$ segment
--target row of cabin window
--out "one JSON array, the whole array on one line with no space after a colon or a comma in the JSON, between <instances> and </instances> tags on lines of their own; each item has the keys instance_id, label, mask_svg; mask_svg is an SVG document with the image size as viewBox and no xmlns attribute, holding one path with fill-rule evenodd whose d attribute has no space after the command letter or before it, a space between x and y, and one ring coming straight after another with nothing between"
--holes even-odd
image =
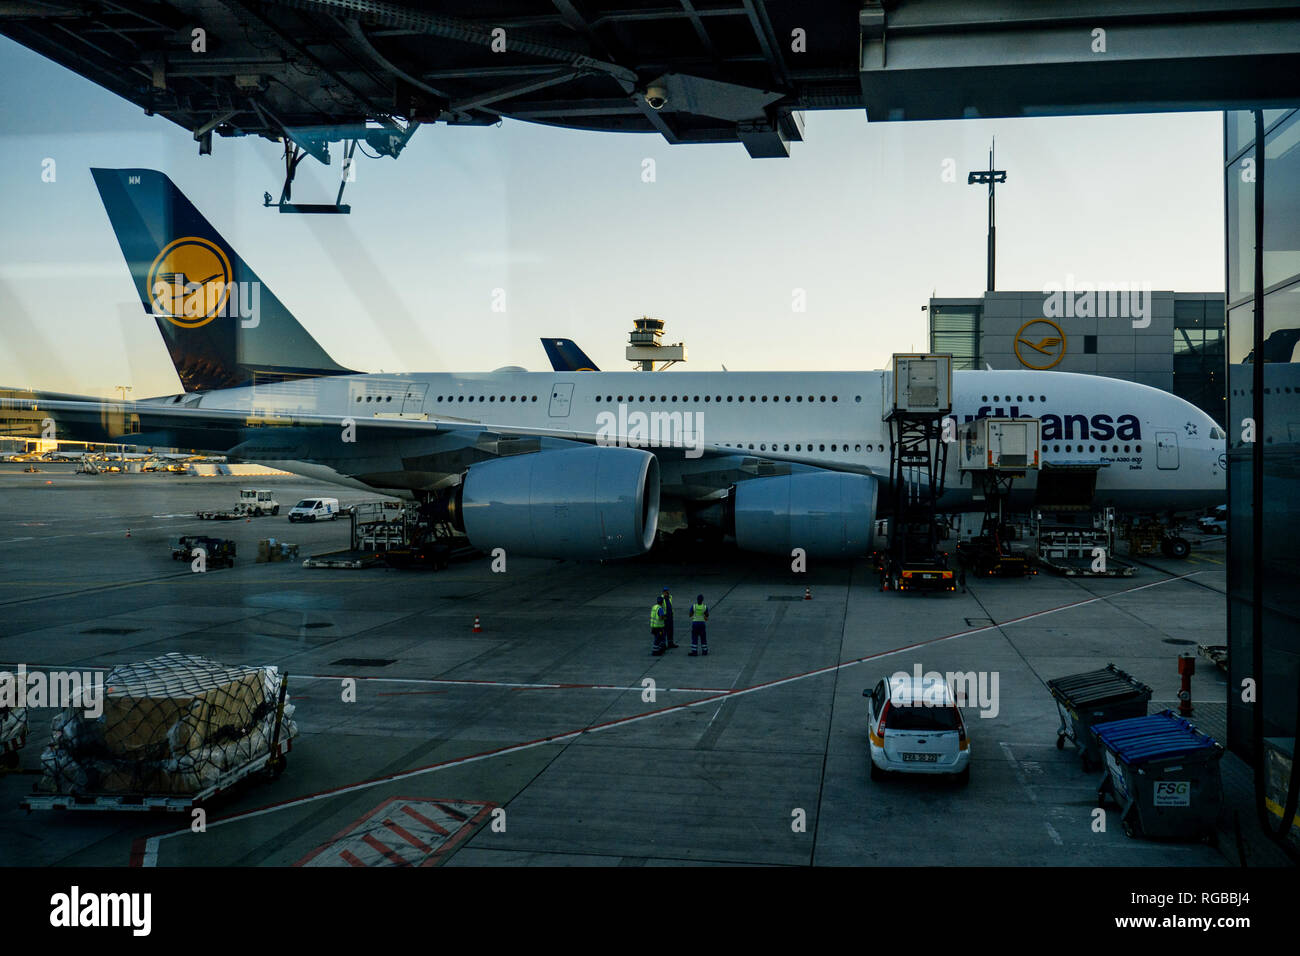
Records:
<instances>
[{"instance_id":1,"label":"row of cabin window","mask_svg":"<svg viewBox=\"0 0 1300 956\"><path fill-rule=\"evenodd\" d=\"M1129 454L1131 450L1141 454L1142 449L1142 445L1137 445L1131 448L1131 445L1123 445L1123 451ZM1071 453L1076 450L1080 453L1084 451L1084 446L1080 445L1075 449L1074 446L1067 444L1064 449L1066 453ZM1111 446L1112 453L1119 453L1121 447L1117 444ZM1056 443L1052 450L1058 453L1062 451L1062 446ZM1094 445L1089 445L1087 450L1090 452L1095 452L1099 449ZM1101 445L1100 450L1103 454L1106 449L1106 445Z\"/></svg>"},{"instance_id":2,"label":"row of cabin window","mask_svg":"<svg viewBox=\"0 0 1300 956\"><path fill-rule=\"evenodd\" d=\"M682 395L680 401L713 402L720 403L724 401L723 396L696 395L692 396ZM643 403L647 400L647 396L604 395L603 402L619 402L636 400ZM750 395L748 401L752 403L766 403L770 398L766 395L758 396ZM815 396L810 394L807 398L808 403L827 402L827 395ZM785 395L784 400L787 404L792 401L802 403L805 397L801 395L794 396ZM737 396L727 395L725 402L746 402L745 395ZM659 395L659 402L679 401L678 396ZM770 400L774 403L780 403L782 396L773 395ZM833 403L838 403L838 395L831 395L829 400ZM596 395L593 401L602 402L602 396ZM649 401L655 401L655 395L649 395ZM855 396L855 401L860 402L861 396Z\"/></svg>"},{"instance_id":3,"label":"row of cabin window","mask_svg":"<svg viewBox=\"0 0 1300 956\"><path fill-rule=\"evenodd\" d=\"M804 399L803 395L792 396L788 395L782 396L773 395L770 400L775 403L781 401L802 403ZM536 402L537 396L503 396L498 397L502 403L507 401ZM440 396L435 399L440 403L444 401L466 401L466 396ZM469 401L485 401L494 402L499 399L495 396L481 396L468 396ZM366 395L364 401L381 401L392 402L392 396L372 396ZM807 398L808 403L827 402L827 395L815 396L810 394ZM767 403L770 397L751 395L748 400L752 403ZM701 402L701 395L690 396L682 395L679 400ZM746 400L744 395L736 397L729 395L724 399L728 402L738 401L742 403ZM605 395L604 402L615 402L615 396ZM720 403L724 400L720 394L712 397L713 401ZM1003 396L993 395L992 402L1003 401ZM646 395L636 396L637 401L646 402ZM658 399L665 402L670 400L668 396L662 394ZM830 395L831 403L838 403L838 396ZM1014 400L1018 402L1025 400L1023 396L1017 395ZM989 402L989 396L981 396L981 402ZM705 395L702 400L706 403L710 402L710 396ZM357 395L356 402L363 402L363 396ZM680 396L672 395L671 401L678 401ZM602 396L596 395L593 401L600 402ZM618 394L617 401L624 401L625 397ZM855 396L855 402L861 402L861 396ZM1028 401L1033 402L1036 396L1030 395ZM1039 400L1045 402L1046 396L1039 396ZM631 401L634 396L628 395L626 400ZM1005 400L1010 401L1012 396L1006 395ZM649 400L654 402L654 396L650 395Z\"/></svg>"},{"instance_id":4,"label":"row of cabin window","mask_svg":"<svg viewBox=\"0 0 1300 956\"><path fill-rule=\"evenodd\" d=\"M500 402L537 402L537 396L503 396L499 397ZM369 402L373 401L378 402L382 401L391 402L393 396L364 396L364 401ZM468 401L485 401L494 402L498 401L497 396L469 396ZM447 395L445 400L449 402L454 401L464 402L468 399L465 395L455 396ZM444 400L444 396L439 395L435 400L440 403ZM363 396L358 395L355 400L359 402L363 402Z\"/></svg>"},{"instance_id":5,"label":"row of cabin window","mask_svg":"<svg viewBox=\"0 0 1300 956\"><path fill-rule=\"evenodd\" d=\"M462 402L466 401L511 402L537 402L537 396L471 396L439 396L435 399L438 403L455 401ZM708 402L712 401L720 403L724 401L723 396L690 396L682 395L680 401ZM365 396L357 395L355 402L392 402L393 396ZM607 402L633 400L633 396L619 396L606 395L603 400ZM824 395L818 396L810 395L806 397L809 403L826 402L828 397ZM748 400L752 403L765 403L769 401L769 397L751 395ZM804 399L803 395L793 396L787 395L783 398L786 403L795 402L802 403ZM736 396L727 395L725 401L730 402L736 401L742 403L746 401L745 396ZM783 397L775 395L770 398L773 403L779 403ZM829 400L833 403L838 403L838 395L831 395ZM665 402L670 400L667 395L661 395L658 400ZM637 401L646 402L647 396L636 396ZM672 395L671 401L677 402L680 396ZM593 400L599 402L603 399L598 394ZM855 396L855 402L861 402L861 396ZM651 395L648 400L654 401L655 397Z\"/></svg>"},{"instance_id":6,"label":"row of cabin window","mask_svg":"<svg viewBox=\"0 0 1300 956\"><path fill-rule=\"evenodd\" d=\"M836 443L830 445L830 451L848 453L850 446L846 443L842 444ZM788 443L779 443L773 442L770 449L775 452L779 450L790 451L792 446ZM721 447L755 450L756 444L750 442L747 446L743 444L732 446L725 444ZM826 451L827 447L825 443L818 444L816 450L810 442L807 446L807 451ZM876 447L869 443L865 449L870 454L874 449L883 452L886 447L882 444ZM759 443L756 450L764 451L768 450L768 445L764 443ZM795 452L804 451L802 443L795 443L794 448ZM863 447L860 443L853 446L855 452L862 453Z\"/></svg>"}]
</instances>

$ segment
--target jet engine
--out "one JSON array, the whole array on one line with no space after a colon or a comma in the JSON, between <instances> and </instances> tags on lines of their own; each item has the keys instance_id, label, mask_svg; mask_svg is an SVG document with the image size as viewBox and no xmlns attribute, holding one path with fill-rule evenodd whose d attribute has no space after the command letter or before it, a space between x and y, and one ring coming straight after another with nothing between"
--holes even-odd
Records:
<instances>
[{"instance_id":1,"label":"jet engine","mask_svg":"<svg viewBox=\"0 0 1300 956\"><path fill-rule=\"evenodd\" d=\"M658 525L660 482L657 458L644 450L620 447L576 447L503 457L478 463L469 468L446 509L454 527L464 532L475 547L487 551L500 547L509 555L586 559L622 558L643 554L653 545Z\"/></svg>"},{"instance_id":2,"label":"jet engine","mask_svg":"<svg viewBox=\"0 0 1300 956\"><path fill-rule=\"evenodd\" d=\"M871 550L878 488L878 480L871 476L825 471L753 479L739 482L733 487L726 510L725 529L734 536L740 549L789 556L793 548L802 548L809 557L848 558L866 554Z\"/></svg>"}]
</instances>

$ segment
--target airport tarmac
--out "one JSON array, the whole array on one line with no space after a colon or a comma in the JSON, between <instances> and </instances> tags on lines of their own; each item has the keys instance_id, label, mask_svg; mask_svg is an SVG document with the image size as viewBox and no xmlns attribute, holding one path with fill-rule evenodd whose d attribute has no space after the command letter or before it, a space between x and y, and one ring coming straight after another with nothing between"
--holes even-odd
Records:
<instances>
[{"instance_id":1,"label":"airport tarmac","mask_svg":"<svg viewBox=\"0 0 1300 956\"><path fill-rule=\"evenodd\" d=\"M300 544L301 556L346 547L347 522L290 526L283 515L216 524L193 519L195 510L232 507L242 486L271 487L285 510L301 497L328 493L346 506L366 497L295 478L257 480L151 475L74 475L71 466L41 464L39 474L0 464L0 665L88 670L180 651L240 664L275 664L288 673L300 731L282 778L250 786L209 807L206 832L191 833L189 817L21 811L17 804L35 781L52 711L34 711L21 773L0 774L0 865L656 865L660 864L1226 866L1228 848L1127 839L1111 806L1098 833L1093 815L1100 772L1085 773L1072 746L1056 749L1058 717L1044 681L1114 663L1155 688L1152 710L1176 706L1178 653L1225 640L1223 539L1195 539L1190 561L1147 560L1131 579L972 580L968 593L928 596L881 593L869 563L817 564L797 575L783 561L750 556L676 563L651 558L607 564L509 558L503 574L481 559L430 571L305 569L298 563L255 564L256 540L270 536ZM973 772L967 788L932 778L869 781L863 688L918 665L925 671L997 674L996 717L967 706ZM170 541L183 532L233 537L239 545L236 567L197 574L170 558ZM676 597L678 650L651 657L648 607L665 584ZM1221 722L1227 680L1199 660L1192 700ZM686 608L700 591L711 608L708 657L690 658ZM343 678L356 678L356 702L343 702Z\"/></svg>"}]
</instances>

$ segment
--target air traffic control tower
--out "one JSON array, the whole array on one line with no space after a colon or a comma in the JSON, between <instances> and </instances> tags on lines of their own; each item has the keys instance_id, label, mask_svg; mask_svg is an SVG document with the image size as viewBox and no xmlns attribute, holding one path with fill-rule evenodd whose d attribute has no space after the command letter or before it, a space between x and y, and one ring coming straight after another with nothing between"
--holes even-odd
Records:
<instances>
[{"instance_id":1,"label":"air traffic control tower","mask_svg":"<svg viewBox=\"0 0 1300 956\"><path fill-rule=\"evenodd\" d=\"M657 362L660 371L676 363L687 361L686 349L683 342L665 346L661 341L665 323L660 319L643 316L634 320L633 328L629 335L629 342L625 353L627 360L636 364L639 371L655 371Z\"/></svg>"}]
</instances>

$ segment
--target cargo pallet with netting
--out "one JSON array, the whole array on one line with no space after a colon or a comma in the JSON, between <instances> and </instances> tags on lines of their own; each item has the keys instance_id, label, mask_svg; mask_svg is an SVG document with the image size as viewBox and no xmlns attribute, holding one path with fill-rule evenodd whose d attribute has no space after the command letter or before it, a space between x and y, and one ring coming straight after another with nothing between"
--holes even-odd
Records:
<instances>
[{"instance_id":1,"label":"cargo pallet with netting","mask_svg":"<svg viewBox=\"0 0 1300 956\"><path fill-rule=\"evenodd\" d=\"M297 729L287 694L287 678L274 667L230 666L193 656L172 653L143 663L117 666L107 675L102 694L102 712L93 718L86 715L87 693L53 719L51 741L41 754L42 778L20 805L25 810L187 811L258 775L274 780L283 770Z\"/></svg>"},{"instance_id":2,"label":"cargo pallet with netting","mask_svg":"<svg viewBox=\"0 0 1300 956\"><path fill-rule=\"evenodd\" d=\"M18 752L26 745L28 734L28 722L25 708L12 708L0 706L0 769L13 770L19 766Z\"/></svg>"}]
</instances>

